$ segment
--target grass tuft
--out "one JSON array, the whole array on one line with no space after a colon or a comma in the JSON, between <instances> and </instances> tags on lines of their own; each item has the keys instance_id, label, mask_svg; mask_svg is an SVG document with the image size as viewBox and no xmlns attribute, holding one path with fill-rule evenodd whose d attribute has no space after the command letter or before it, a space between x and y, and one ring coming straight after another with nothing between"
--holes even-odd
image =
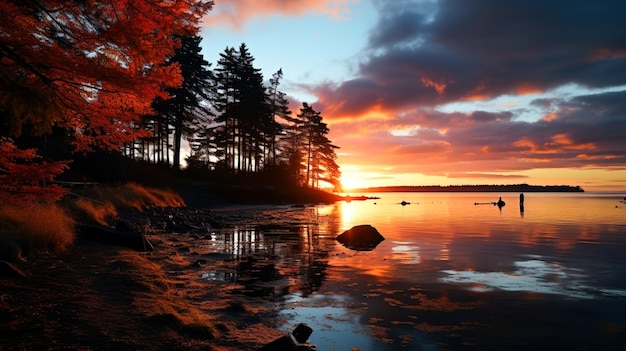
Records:
<instances>
[{"instance_id":1,"label":"grass tuft","mask_svg":"<svg viewBox=\"0 0 626 351\"><path fill-rule=\"evenodd\" d=\"M115 186L111 185L98 186L86 190L78 194L73 193L77 198L66 199L65 203L77 217L77 221L95 223L102 225L107 225L117 218L119 209L134 209L141 211L148 207L180 207L185 206L183 199L176 193L168 189L162 189L146 187L135 183L129 183Z\"/></svg>"},{"instance_id":2,"label":"grass tuft","mask_svg":"<svg viewBox=\"0 0 626 351\"><path fill-rule=\"evenodd\" d=\"M6 241L13 241L17 243L22 252L27 253L33 250L52 250L60 252L66 250L73 242L75 238L75 222L65 209L55 204L36 204L32 203L23 205L7 205L0 207L0 223L2 223L2 228L0 231L0 236Z\"/></svg>"},{"instance_id":3,"label":"grass tuft","mask_svg":"<svg viewBox=\"0 0 626 351\"><path fill-rule=\"evenodd\" d=\"M83 191L79 194L72 193L59 204L49 203L37 203L0 205L0 260L17 261L32 251L41 250L53 250L59 252L66 250L74 241L76 222L93 223L106 226L113 222L118 216L118 211L122 209L133 208L140 211L148 207L178 207L185 206L183 199L177 194L170 190L145 187L134 183L115 186L109 185L99 186Z\"/></svg>"},{"instance_id":4,"label":"grass tuft","mask_svg":"<svg viewBox=\"0 0 626 351\"><path fill-rule=\"evenodd\" d=\"M99 202L88 200L90 199L79 198L70 204L72 211L76 217L76 219L82 222L94 222L104 226L108 225L108 221L117 217L118 216L118 212L115 206L109 202Z\"/></svg>"},{"instance_id":5,"label":"grass tuft","mask_svg":"<svg viewBox=\"0 0 626 351\"><path fill-rule=\"evenodd\" d=\"M110 203L117 208L133 208L140 211L147 207L180 207L186 205L179 195L170 190L146 187L135 183L128 183L117 186L99 186L88 192L85 196L104 203Z\"/></svg>"}]
</instances>

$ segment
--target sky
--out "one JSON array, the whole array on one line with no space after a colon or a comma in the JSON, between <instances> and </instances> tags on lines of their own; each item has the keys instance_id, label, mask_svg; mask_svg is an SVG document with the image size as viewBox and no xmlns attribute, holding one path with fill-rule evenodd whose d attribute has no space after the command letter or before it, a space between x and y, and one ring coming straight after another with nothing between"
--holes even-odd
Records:
<instances>
[{"instance_id":1,"label":"sky","mask_svg":"<svg viewBox=\"0 0 626 351\"><path fill-rule=\"evenodd\" d=\"M214 65L225 48L246 44L267 81L279 68L285 73L280 88L290 98L292 109L296 114L304 101L320 112L330 129L329 139L338 146L336 163L340 166L344 188L395 185L528 184L580 186L587 191L626 191L626 20L626 2L619 0L536 0L514 1L488 0L215 0L215 8L204 18L201 32L204 57Z\"/></svg>"}]
</instances>

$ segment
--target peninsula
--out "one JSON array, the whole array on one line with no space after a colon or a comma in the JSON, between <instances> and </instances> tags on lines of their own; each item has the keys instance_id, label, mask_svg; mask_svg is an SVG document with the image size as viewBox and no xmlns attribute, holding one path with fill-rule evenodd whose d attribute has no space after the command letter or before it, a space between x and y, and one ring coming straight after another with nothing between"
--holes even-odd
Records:
<instances>
[{"instance_id":1,"label":"peninsula","mask_svg":"<svg viewBox=\"0 0 626 351\"><path fill-rule=\"evenodd\" d=\"M365 193L372 192L585 192L580 186L557 185L559 186L543 186L523 184L512 184L510 185L474 185L426 186L394 186L372 187L352 190L355 192Z\"/></svg>"}]
</instances>

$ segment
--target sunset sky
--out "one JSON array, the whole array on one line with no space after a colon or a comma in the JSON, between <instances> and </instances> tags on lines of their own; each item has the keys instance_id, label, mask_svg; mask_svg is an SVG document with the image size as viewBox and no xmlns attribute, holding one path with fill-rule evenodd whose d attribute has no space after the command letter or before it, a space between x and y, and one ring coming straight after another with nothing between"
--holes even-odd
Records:
<instances>
[{"instance_id":1,"label":"sunset sky","mask_svg":"<svg viewBox=\"0 0 626 351\"><path fill-rule=\"evenodd\" d=\"M215 7L204 21L202 46L205 58L214 65L225 48L246 43L267 80L281 67L285 73L281 89L290 97L296 114L302 102L309 102L323 116L331 131L329 137L339 147L337 163L341 166L343 186L487 184L579 185L588 191L626 191L626 1L538 0L512 1L490 0L264 0L215 0Z\"/></svg>"}]
</instances>

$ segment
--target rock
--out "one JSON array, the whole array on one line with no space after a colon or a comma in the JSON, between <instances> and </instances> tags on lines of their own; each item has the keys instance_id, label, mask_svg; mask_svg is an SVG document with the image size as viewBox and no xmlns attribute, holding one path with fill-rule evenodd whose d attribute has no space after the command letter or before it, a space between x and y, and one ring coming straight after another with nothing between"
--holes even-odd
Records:
<instances>
[{"instance_id":1,"label":"rock","mask_svg":"<svg viewBox=\"0 0 626 351\"><path fill-rule=\"evenodd\" d=\"M292 333L291 333L298 343L302 344L306 343L310 335L312 334L313 330L307 325L303 323L297 324Z\"/></svg>"},{"instance_id":2,"label":"rock","mask_svg":"<svg viewBox=\"0 0 626 351\"><path fill-rule=\"evenodd\" d=\"M316 346L307 342L308 338L312 334L312 329L304 323L298 323L293 330L286 335L271 342L256 350L259 351L316 351Z\"/></svg>"},{"instance_id":3,"label":"rock","mask_svg":"<svg viewBox=\"0 0 626 351\"><path fill-rule=\"evenodd\" d=\"M378 231L378 230L370 225L358 225L360 226L355 226L341 234L336 238L340 243L350 249L361 251L369 251L374 249L378 244L384 240L384 238Z\"/></svg>"}]
</instances>

